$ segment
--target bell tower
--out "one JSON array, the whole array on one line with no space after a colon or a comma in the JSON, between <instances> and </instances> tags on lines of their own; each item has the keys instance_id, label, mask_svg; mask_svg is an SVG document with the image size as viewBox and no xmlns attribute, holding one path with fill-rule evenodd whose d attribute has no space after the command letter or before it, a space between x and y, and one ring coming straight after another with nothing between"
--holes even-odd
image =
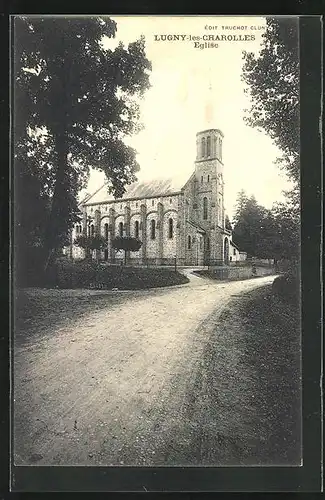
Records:
<instances>
[{"instance_id":1,"label":"bell tower","mask_svg":"<svg viewBox=\"0 0 325 500\"><path fill-rule=\"evenodd\" d=\"M199 214L198 221L206 225L207 221L218 226L223 229L224 227L224 187L223 172L222 151L223 133L218 129L208 129L196 133L196 151L195 174L197 189L197 200L198 206L208 205L207 214L205 210Z\"/></svg>"},{"instance_id":2,"label":"bell tower","mask_svg":"<svg viewBox=\"0 0 325 500\"><path fill-rule=\"evenodd\" d=\"M210 258L213 260L222 260L222 233L225 227L224 195L223 164L223 142L224 136L221 130L215 127L213 99L213 93L210 85L207 102L204 112L205 116L204 122L205 126L203 130L199 131L196 135L196 153L195 168L196 202L197 207L196 214L196 221L205 231L208 244Z\"/></svg>"}]
</instances>

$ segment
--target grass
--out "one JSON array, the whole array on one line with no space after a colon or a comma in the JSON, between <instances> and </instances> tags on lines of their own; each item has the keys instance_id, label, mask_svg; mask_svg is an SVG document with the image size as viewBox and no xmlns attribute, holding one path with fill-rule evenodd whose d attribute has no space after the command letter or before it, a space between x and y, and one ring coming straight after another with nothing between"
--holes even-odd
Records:
<instances>
[{"instance_id":1,"label":"grass","mask_svg":"<svg viewBox=\"0 0 325 500\"><path fill-rule=\"evenodd\" d=\"M182 274L172 269L160 268L146 268L123 266L104 266L93 261L84 261L74 262L64 259L58 259L54 266L48 270L47 277L39 277L38 280L33 282L31 286L66 289L78 289L110 290L114 289L125 290L137 290L178 285L188 283L189 279Z\"/></svg>"},{"instance_id":2,"label":"grass","mask_svg":"<svg viewBox=\"0 0 325 500\"><path fill-rule=\"evenodd\" d=\"M295 464L300 465L301 453L301 335L299 300L293 293L288 301L276 294L268 287L261 297L256 290L247 301L244 312L246 321L245 329L250 331L250 341L246 348L245 357L257 374L258 386L254 399L254 403L259 419L259 426L267 439L260 443L261 454L272 464Z\"/></svg>"},{"instance_id":3,"label":"grass","mask_svg":"<svg viewBox=\"0 0 325 500\"><path fill-rule=\"evenodd\" d=\"M298 301L286 302L272 292L272 286L267 286L235 297L220 316L211 317L206 321L215 323L192 384L188 389L187 412L187 424L184 430L184 448L173 451L172 463L188 463L204 465L226 465L230 466L247 465L300 465L301 455L301 364L300 313ZM199 456L193 456L193 449L199 450Z\"/></svg>"},{"instance_id":4,"label":"grass","mask_svg":"<svg viewBox=\"0 0 325 500\"><path fill-rule=\"evenodd\" d=\"M16 288L13 300L15 341L19 344L35 337L39 338L43 335L51 332L54 327L66 324L103 308L112 307L125 300L125 294L116 294L109 292L115 289L129 291L128 300L133 301L137 300L141 297L140 292L154 288L162 289L166 287L188 283L189 279L182 274L171 269L155 268L139 268L112 266L101 266L94 263L80 262L72 264L68 261L59 261L54 275L51 276L51 285L43 282L43 287L36 287Z\"/></svg>"}]
</instances>

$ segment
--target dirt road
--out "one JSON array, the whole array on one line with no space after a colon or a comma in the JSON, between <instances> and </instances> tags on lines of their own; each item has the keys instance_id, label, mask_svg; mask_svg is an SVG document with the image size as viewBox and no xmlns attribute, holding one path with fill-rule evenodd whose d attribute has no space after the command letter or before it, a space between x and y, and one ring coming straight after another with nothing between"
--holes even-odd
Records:
<instances>
[{"instance_id":1,"label":"dirt road","mask_svg":"<svg viewBox=\"0 0 325 500\"><path fill-rule=\"evenodd\" d=\"M197 390L194 385L195 375L202 360L202 354L219 316L233 297L272 282L274 277L267 277L228 283L215 282L196 277L187 285L170 289L125 293L121 302L88 315L53 328L50 336L46 331L39 333L33 342L15 348L14 367L14 448L16 465L38 464L52 465L171 465L171 448L180 449L189 438L189 433L184 431L184 421L191 392ZM196 422L186 422L192 433L196 432ZM192 461L198 451L192 450Z\"/></svg>"}]
</instances>

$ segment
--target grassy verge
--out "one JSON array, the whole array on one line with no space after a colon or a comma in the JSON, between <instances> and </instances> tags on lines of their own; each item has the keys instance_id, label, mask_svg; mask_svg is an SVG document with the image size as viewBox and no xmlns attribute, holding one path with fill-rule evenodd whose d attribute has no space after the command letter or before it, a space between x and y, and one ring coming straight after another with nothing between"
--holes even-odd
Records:
<instances>
[{"instance_id":1,"label":"grassy verge","mask_svg":"<svg viewBox=\"0 0 325 500\"><path fill-rule=\"evenodd\" d=\"M47 271L46 275L38 274L34 273L33 279L29 279L19 286L22 287L28 283L28 286L67 289L76 289L81 288L98 290L110 290L114 289L125 290L138 290L177 285L186 283L190 280L182 274L172 269L160 268L146 268L123 266L105 266L93 261L84 261L74 262L64 259L58 259L56 263Z\"/></svg>"},{"instance_id":2,"label":"grassy verge","mask_svg":"<svg viewBox=\"0 0 325 500\"><path fill-rule=\"evenodd\" d=\"M300 465L301 435L301 412L300 317L298 303L287 303L273 293L270 285L234 298L220 316L208 318L214 325L194 380L189 388L184 433L184 445L171 453L170 460L174 463L209 465Z\"/></svg>"},{"instance_id":3,"label":"grassy verge","mask_svg":"<svg viewBox=\"0 0 325 500\"><path fill-rule=\"evenodd\" d=\"M271 287L267 287L262 295L256 291L250 295L244 309L244 315L246 323L245 328L250 334L250 341L246 346L245 356L247 361L253 368L257 376L257 389L254 395L254 403L259 421L258 426L265 438L258 443L258 449L266 462L274 465L279 464L295 464L300 465L301 455L301 345L300 306L298 298L293 294L287 300L272 292Z\"/></svg>"}]
</instances>

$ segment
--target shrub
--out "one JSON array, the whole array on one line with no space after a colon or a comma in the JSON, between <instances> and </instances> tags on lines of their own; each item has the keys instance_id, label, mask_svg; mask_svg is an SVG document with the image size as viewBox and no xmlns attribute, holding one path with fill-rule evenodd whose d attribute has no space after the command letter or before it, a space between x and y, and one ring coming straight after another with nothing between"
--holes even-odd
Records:
<instances>
[{"instance_id":1,"label":"shrub","mask_svg":"<svg viewBox=\"0 0 325 500\"><path fill-rule=\"evenodd\" d=\"M42 286L44 283L44 278L42 265L43 259L43 254L42 247L30 247L26 246L22 252L20 249L15 248L14 252L13 273L14 273L15 285L23 287L33 287Z\"/></svg>"},{"instance_id":2,"label":"shrub","mask_svg":"<svg viewBox=\"0 0 325 500\"><path fill-rule=\"evenodd\" d=\"M87 260L76 262L61 259L56 261L55 265L51 269L51 277L48 282L48 286L56 286L60 288L79 288L110 289L114 288L123 289L140 289L156 287L161 287L186 283L189 281L184 275L169 269L153 268L137 268L117 266L103 266L99 263Z\"/></svg>"},{"instance_id":3,"label":"shrub","mask_svg":"<svg viewBox=\"0 0 325 500\"><path fill-rule=\"evenodd\" d=\"M141 247L142 245L142 241L137 238L136 238L129 236L118 236L113 239L112 243L112 247L117 250L123 250L124 252L124 260L126 264L127 256L127 252L134 252L138 251Z\"/></svg>"},{"instance_id":4,"label":"shrub","mask_svg":"<svg viewBox=\"0 0 325 500\"><path fill-rule=\"evenodd\" d=\"M278 277L273 281L272 288L272 292L280 297L284 300L290 302L295 302L299 300L300 294L300 283L299 274L290 273L286 273Z\"/></svg>"}]
</instances>

